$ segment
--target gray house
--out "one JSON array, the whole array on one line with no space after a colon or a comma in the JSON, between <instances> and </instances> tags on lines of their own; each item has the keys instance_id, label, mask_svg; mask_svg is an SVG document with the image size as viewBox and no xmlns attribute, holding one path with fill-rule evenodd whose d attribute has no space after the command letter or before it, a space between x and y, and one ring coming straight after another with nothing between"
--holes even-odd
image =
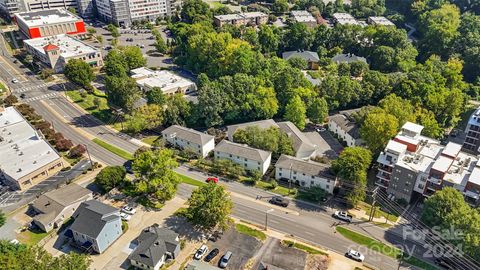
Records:
<instances>
[{"instance_id":1,"label":"gray house","mask_svg":"<svg viewBox=\"0 0 480 270\"><path fill-rule=\"evenodd\" d=\"M87 251L91 250L97 253L102 253L122 235L122 224L119 209L113 207L95 200L91 200L82 203L72 216L74 221L70 228L74 242Z\"/></svg>"},{"instance_id":2,"label":"gray house","mask_svg":"<svg viewBox=\"0 0 480 270\"><path fill-rule=\"evenodd\" d=\"M35 215L32 222L42 230L48 232L55 228L61 226L64 221L72 216L72 215L82 202L93 199L92 192L76 184L70 184L59 189L48 192L42 195L32 203L31 208L36 215Z\"/></svg>"},{"instance_id":3,"label":"gray house","mask_svg":"<svg viewBox=\"0 0 480 270\"><path fill-rule=\"evenodd\" d=\"M332 62L339 64L340 63L350 63L360 61L366 63L368 63L367 62L366 58L354 55L355 54L338 54L331 58Z\"/></svg>"},{"instance_id":4,"label":"gray house","mask_svg":"<svg viewBox=\"0 0 480 270\"><path fill-rule=\"evenodd\" d=\"M302 51L290 51L284 52L282 53L282 57L284 60L288 60L292 58L300 58L305 60L308 64L308 68L311 69L318 69L319 67L319 63L320 59L317 52L307 51L300 50Z\"/></svg>"},{"instance_id":5,"label":"gray house","mask_svg":"<svg viewBox=\"0 0 480 270\"><path fill-rule=\"evenodd\" d=\"M175 259L178 255L180 251L180 244L178 234L167 228L160 227L158 223L146 228L142 232L133 242L138 245L129 256L130 263L134 266L141 269L149 269L157 270L162 267L167 259Z\"/></svg>"}]
</instances>

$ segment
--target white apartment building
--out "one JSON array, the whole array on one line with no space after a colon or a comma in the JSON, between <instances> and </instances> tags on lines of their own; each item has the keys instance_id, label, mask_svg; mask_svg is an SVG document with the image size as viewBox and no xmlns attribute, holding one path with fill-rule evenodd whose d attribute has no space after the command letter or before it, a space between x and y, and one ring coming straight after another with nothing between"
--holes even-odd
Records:
<instances>
[{"instance_id":1,"label":"white apartment building","mask_svg":"<svg viewBox=\"0 0 480 270\"><path fill-rule=\"evenodd\" d=\"M350 147L355 146L360 146L364 144L363 140L360 138L359 125L355 121L352 116L352 114L359 111L361 109L353 109L351 110L341 111L337 114L330 116L328 122L328 129L332 132L337 135L339 139L343 140L346 144L346 145Z\"/></svg>"},{"instance_id":2,"label":"white apartment building","mask_svg":"<svg viewBox=\"0 0 480 270\"><path fill-rule=\"evenodd\" d=\"M279 180L284 179L302 187L311 187L316 186L320 187L329 193L332 194L337 182L336 178L331 171L329 165L323 164L286 155L281 155L275 165L275 179Z\"/></svg>"},{"instance_id":3,"label":"white apartment building","mask_svg":"<svg viewBox=\"0 0 480 270\"><path fill-rule=\"evenodd\" d=\"M171 5L170 0L128 0L128 3L131 21L141 21L143 20L154 21L158 18L164 18L171 15Z\"/></svg>"},{"instance_id":4,"label":"white apartment building","mask_svg":"<svg viewBox=\"0 0 480 270\"><path fill-rule=\"evenodd\" d=\"M353 16L347 13L334 13L333 16L332 16L335 22L336 23L342 25L361 25Z\"/></svg>"},{"instance_id":5,"label":"white apartment building","mask_svg":"<svg viewBox=\"0 0 480 270\"><path fill-rule=\"evenodd\" d=\"M172 72L165 70L158 70L156 71L143 67L131 70L132 75L131 77L135 79L138 85L142 91L147 92L156 87L161 89L164 94L169 95L173 95L178 93L183 94L189 94L196 91L197 87L195 83L191 81Z\"/></svg>"},{"instance_id":6,"label":"white apartment building","mask_svg":"<svg viewBox=\"0 0 480 270\"><path fill-rule=\"evenodd\" d=\"M24 46L28 53L38 60L39 60L46 66L53 69L56 72L62 72L65 66L70 59L80 59L94 67L99 67L103 66L103 58L100 50L68 35L63 34L61 35L24 40Z\"/></svg>"},{"instance_id":7,"label":"white apartment building","mask_svg":"<svg viewBox=\"0 0 480 270\"><path fill-rule=\"evenodd\" d=\"M241 13L221 15L214 16L214 21L217 26L221 27L226 24L230 24L238 26L243 25L248 25L257 26L262 24L266 24L268 21L268 15L264 13L260 12L248 12L246 13Z\"/></svg>"},{"instance_id":8,"label":"white apartment building","mask_svg":"<svg viewBox=\"0 0 480 270\"><path fill-rule=\"evenodd\" d=\"M248 171L259 171L262 175L266 173L271 162L271 152L253 148L246 145L234 143L226 140L223 140L215 147L214 152L215 159L228 159L237 164L238 164Z\"/></svg>"},{"instance_id":9,"label":"white apartment building","mask_svg":"<svg viewBox=\"0 0 480 270\"><path fill-rule=\"evenodd\" d=\"M206 157L210 152L214 150L215 146L214 140L214 136L209 135L192 129L187 128L177 125L173 125L162 131L162 135L165 141L177 147L184 149L188 149L196 153L202 157Z\"/></svg>"},{"instance_id":10,"label":"white apartment building","mask_svg":"<svg viewBox=\"0 0 480 270\"><path fill-rule=\"evenodd\" d=\"M313 27L317 26L317 21L315 17L309 12L305 10L293 10L295 11L291 11L291 15L295 23L300 23L304 24L309 27Z\"/></svg>"},{"instance_id":11,"label":"white apartment building","mask_svg":"<svg viewBox=\"0 0 480 270\"><path fill-rule=\"evenodd\" d=\"M371 16L373 17L368 17L367 21L369 24L376 25L391 26L395 26L395 24L386 18L382 16Z\"/></svg>"},{"instance_id":12,"label":"white apartment building","mask_svg":"<svg viewBox=\"0 0 480 270\"><path fill-rule=\"evenodd\" d=\"M22 12L37 11L53 9L61 8L64 9L73 9L78 10L78 4L77 0L53 0L55 1L49 0L0 0L0 9L5 15L13 17L15 13Z\"/></svg>"}]
</instances>

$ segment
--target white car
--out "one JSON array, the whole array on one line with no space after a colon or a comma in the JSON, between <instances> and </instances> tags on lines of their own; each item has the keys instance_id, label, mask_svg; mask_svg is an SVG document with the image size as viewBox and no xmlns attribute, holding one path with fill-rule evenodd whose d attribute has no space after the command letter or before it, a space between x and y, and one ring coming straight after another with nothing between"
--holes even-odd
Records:
<instances>
[{"instance_id":1,"label":"white car","mask_svg":"<svg viewBox=\"0 0 480 270\"><path fill-rule=\"evenodd\" d=\"M19 82L18 79L14 78L12 79L12 83L18 83Z\"/></svg>"},{"instance_id":2,"label":"white car","mask_svg":"<svg viewBox=\"0 0 480 270\"><path fill-rule=\"evenodd\" d=\"M121 212L120 215L121 219L125 221L129 221L131 219L131 215Z\"/></svg>"},{"instance_id":3,"label":"white car","mask_svg":"<svg viewBox=\"0 0 480 270\"><path fill-rule=\"evenodd\" d=\"M121 210L121 212L131 215L134 215L136 213L136 209L130 206L126 206L128 205L124 206Z\"/></svg>"},{"instance_id":4,"label":"white car","mask_svg":"<svg viewBox=\"0 0 480 270\"><path fill-rule=\"evenodd\" d=\"M351 249L344 255L347 257L360 262L363 262L365 258L361 253L352 249Z\"/></svg>"},{"instance_id":5,"label":"white car","mask_svg":"<svg viewBox=\"0 0 480 270\"><path fill-rule=\"evenodd\" d=\"M208 251L208 247L206 245L202 245L197 251L194 256L194 257L196 260L200 260Z\"/></svg>"}]
</instances>

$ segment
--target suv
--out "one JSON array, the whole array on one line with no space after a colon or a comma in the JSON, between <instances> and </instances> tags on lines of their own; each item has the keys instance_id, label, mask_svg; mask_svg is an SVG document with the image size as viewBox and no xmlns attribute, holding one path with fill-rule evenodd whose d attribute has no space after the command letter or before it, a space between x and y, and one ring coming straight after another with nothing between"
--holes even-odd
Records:
<instances>
[{"instance_id":1,"label":"suv","mask_svg":"<svg viewBox=\"0 0 480 270\"><path fill-rule=\"evenodd\" d=\"M285 198L278 196L273 196L269 201L269 203L277 205L284 207L287 207L289 203L289 200Z\"/></svg>"},{"instance_id":2,"label":"suv","mask_svg":"<svg viewBox=\"0 0 480 270\"><path fill-rule=\"evenodd\" d=\"M233 255L231 251L227 251L222 257L219 262L219 267L223 269L226 268L232 256Z\"/></svg>"}]
</instances>

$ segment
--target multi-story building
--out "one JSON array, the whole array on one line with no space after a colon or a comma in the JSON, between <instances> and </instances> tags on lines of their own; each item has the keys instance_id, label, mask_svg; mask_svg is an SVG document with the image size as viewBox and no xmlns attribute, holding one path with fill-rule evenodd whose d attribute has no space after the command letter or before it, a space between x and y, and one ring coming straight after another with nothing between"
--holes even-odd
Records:
<instances>
[{"instance_id":1,"label":"multi-story building","mask_svg":"<svg viewBox=\"0 0 480 270\"><path fill-rule=\"evenodd\" d=\"M275 165L275 178L278 180L284 179L302 187L310 187L317 186L332 194L337 182L335 175L332 172L329 165L293 157L286 155L281 155Z\"/></svg>"},{"instance_id":2,"label":"multi-story building","mask_svg":"<svg viewBox=\"0 0 480 270\"><path fill-rule=\"evenodd\" d=\"M361 25L353 16L347 13L334 13L333 16L332 16L335 23L341 25Z\"/></svg>"},{"instance_id":3,"label":"multi-story building","mask_svg":"<svg viewBox=\"0 0 480 270\"><path fill-rule=\"evenodd\" d=\"M71 13L64 9L51 9L45 10L19 13L15 13L15 20L22 34L26 36L29 39L65 34L74 35L82 35L86 34L86 30L84 22L81 18Z\"/></svg>"},{"instance_id":4,"label":"multi-story building","mask_svg":"<svg viewBox=\"0 0 480 270\"><path fill-rule=\"evenodd\" d=\"M65 66L70 59L80 59L94 67L99 67L103 66L103 59L100 50L68 35L62 35L25 40L24 45L28 53L29 53L35 58L41 61L41 63L47 67L52 69L56 72L62 72Z\"/></svg>"},{"instance_id":5,"label":"multi-story building","mask_svg":"<svg viewBox=\"0 0 480 270\"><path fill-rule=\"evenodd\" d=\"M22 0L0 0L0 11L4 14L8 16L13 17L15 13L24 12L37 11L53 9L59 8L66 9L70 9L79 10L79 3L75 0ZM91 0L77 0L80 1L93 1Z\"/></svg>"},{"instance_id":6,"label":"multi-story building","mask_svg":"<svg viewBox=\"0 0 480 270\"><path fill-rule=\"evenodd\" d=\"M309 27L313 27L312 28L317 26L317 21L313 15L309 12L305 10L293 10L295 11L291 11L291 15L294 22L296 23L300 23L304 24Z\"/></svg>"},{"instance_id":7,"label":"multi-story building","mask_svg":"<svg viewBox=\"0 0 480 270\"><path fill-rule=\"evenodd\" d=\"M154 21L158 18L165 18L171 15L171 7L170 0L128 0L128 4L129 8L131 21L141 21L143 20Z\"/></svg>"},{"instance_id":8,"label":"multi-story building","mask_svg":"<svg viewBox=\"0 0 480 270\"><path fill-rule=\"evenodd\" d=\"M122 26L128 26L130 25L132 21L130 15L130 11L129 9L128 2L124 0L110 0L111 20L111 22L117 25Z\"/></svg>"},{"instance_id":9,"label":"multi-story building","mask_svg":"<svg viewBox=\"0 0 480 270\"><path fill-rule=\"evenodd\" d=\"M227 159L243 167L248 171L259 171L262 175L266 173L271 161L271 152L253 148L246 145L234 143L226 140L223 140L215 147L214 152L215 159Z\"/></svg>"},{"instance_id":10,"label":"multi-story building","mask_svg":"<svg viewBox=\"0 0 480 270\"><path fill-rule=\"evenodd\" d=\"M77 9L78 13L82 18L87 19L93 19L95 15L95 4L93 0L77 0Z\"/></svg>"},{"instance_id":11,"label":"multi-story building","mask_svg":"<svg viewBox=\"0 0 480 270\"><path fill-rule=\"evenodd\" d=\"M480 164L477 157L461 151L461 145L450 142L446 145L441 145L439 141L420 135L423 126L407 122L396 137L388 143L385 149L378 157L378 171L376 184L387 192L392 198L410 201L414 198L428 197L447 186L455 188L464 194L466 200L474 205L478 205L480 201Z\"/></svg>"},{"instance_id":12,"label":"multi-story building","mask_svg":"<svg viewBox=\"0 0 480 270\"><path fill-rule=\"evenodd\" d=\"M196 84L193 82L172 72L165 70L160 70L156 71L143 67L131 70L132 75L131 77L135 79L138 85L142 91L147 92L154 88L160 88L164 94L168 95L181 94L189 94L197 90Z\"/></svg>"},{"instance_id":13,"label":"multi-story building","mask_svg":"<svg viewBox=\"0 0 480 270\"><path fill-rule=\"evenodd\" d=\"M8 107L6 108L0 107L0 180L16 189L24 190L29 188L58 173L63 167L63 161L59 154L48 143L23 117L14 107Z\"/></svg>"},{"instance_id":14,"label":"multi-story building","mask_svg":"<svg viewBox=\"0 0 480 270\"><path fill-rule=\"evenodd\" d=\"M328 129L332 132L338 136L338 138L345 142L347 146L351 147L352 146L359 146L363 145L363 141L360 137L359 126L356 122L352 115L361 109L353 109L349 110L341 111L337 114L330 116L328 122Z\"/></svg>"},{"instance_id":15,"label":"multi-story building","mask_svg":"<svg viewBox=\"0 0 480 270\"><path fill-rule=\"evenodd\" d=\"M467 126L465 130L466 136L466 137L463 144L463 149L468 152L475 154L480 154L480 107L475 110L475 111L470 117Z\"/></svg>"},{"instance_id":16,"label":"multi-story building","mask_svg":"<svg viewBox=\"0 0 480 270\"><path fill-rule=\"evenodd\" d=\"M214 16L214 21L217 26L221 27L226 24L230 24L238 26L243 25L248 25L257 26L262 24L266 24L268 21L268 15L264 13L260 12L248 12L246 13L230 14Z\"/></svg>"},{"instance_id":17,"label":"multi-story building","mask_svg":"<svg viewBox=\"0 0 480 270\"><path fill-rule=\"evenodd\" d=\"M367 21L369 24L376 25L391 26L395 26L395 24L386 18L382 16L371 16L373 17L368 17Z\"/></svg>"},{"instance_id":18,"label":"multi-story building","mask_svg":"<svg viewBox=\"0 0 480 270\"><path fill-rule=\"evenodd\" d=\"M214 140L215 137L195 130L176 125L173 125L162 131L162 135L165 141L177 147L184 149L189 149L197 154L202 157L206 157L210 152L214 150L215 145Z\"/></svg>"}]
</instances>

